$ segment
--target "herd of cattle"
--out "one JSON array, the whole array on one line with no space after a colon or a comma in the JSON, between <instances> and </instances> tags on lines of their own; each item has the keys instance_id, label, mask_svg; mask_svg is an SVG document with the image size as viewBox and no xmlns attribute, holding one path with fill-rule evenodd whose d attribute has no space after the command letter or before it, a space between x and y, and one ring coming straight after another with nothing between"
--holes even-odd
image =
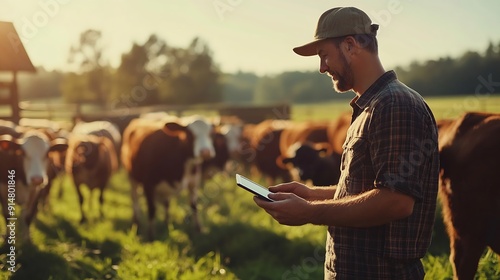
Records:
<instances>
[{"instance_id":1,"label":"herd of cattle","mask_svg":"<svg viewBox=\"0 0 500 280\"><path fill-rule=\"evenodd\" d=\"M298 180L319 186L337 184L339 177L342 147L351 119L350 113L344 114L334 121L310 121L301 123L285 120L267 120L257 124L245 124L240 121L216 122L200 116L178 117L162 113L145 114L121 127L107 121L79 122L70 131L62 129L51 122L40 120L22 120L19 125L5 121L0 121L0 200L5 221L10 217L8 204L12 201L12 178L7 175L15 169L15 202L21 205L24 227L23 240L30 241L29 226L35 217L39 204L46 203L53 180L63 172L71 177L78 194L81 212L81 223L86 221L80 188L85 185L92 190L99 189L102 216L103 193L111 177L121 166L126 170L130 180L134 222L139 223L138 189L142 188L148 206L148 238L154 238L154 222L157 203L162 203L168 214L169 199L184 188L188 190L195 229L201 229L197 214L197 194L203 181L218 171L228 171L228 166L244 167L246 172L257 172L267 179L269 185L288 180ZM500 114L469 112L455 119L439 120L439 146L441 162L440 181L440 196L443 207L443 216L450 237L451 253L450 257L455 275L460 278L471 279L477 269L479 259L487 246L500 254L500 129Z\"/></svg>"}]
</instances>

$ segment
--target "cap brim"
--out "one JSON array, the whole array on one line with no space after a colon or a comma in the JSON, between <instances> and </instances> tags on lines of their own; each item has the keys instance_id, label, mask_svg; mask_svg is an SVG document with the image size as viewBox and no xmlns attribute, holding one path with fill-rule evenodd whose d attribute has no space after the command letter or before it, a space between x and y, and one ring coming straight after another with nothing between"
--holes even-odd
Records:
<instances>
[{"instance_id":1,"label":"cap brim","mask_svg":"<svg viewBox=\"0 0 500 280\"><path fill-rule=\"evenodd\" d=\"M317 40L298 47L293 48L293 51L297 54L303 56L310 56L317 55L318 52L317 47L318 43L323 40Z\"/></svg>"}]
</instances>

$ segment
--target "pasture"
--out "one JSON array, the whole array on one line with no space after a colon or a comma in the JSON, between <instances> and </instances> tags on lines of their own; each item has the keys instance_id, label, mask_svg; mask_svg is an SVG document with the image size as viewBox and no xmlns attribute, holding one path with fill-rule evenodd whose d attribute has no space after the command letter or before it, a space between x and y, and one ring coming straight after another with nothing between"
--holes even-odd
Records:
<instances>
[{"instance_id":1,"label":"pasture","mask_svg":"<svg viewBox=\"0 0 500 280\"><path fill-rule=\"evenodd\" d=\"M75 189L66 177L58 178L51 192L50 208L41 210L32 226L33 244L20 244L20 235L16 242L16 271L13 275L7 270L8 250L4 245L0 252L1 271L0 279L319 279L323 278L323 261L326 228L318 226L287 227L279 225L253 203L252 195L237 187L232 175L218 174L212 179L205 182L203 189L199 193L199 214L202 225L202 233L194 232L189 218L190 212L187 191L171 202L170 209L170 224L162 223L163 209L159 206L156 221L157 236L155 241L147 243L145 234L146 216L146 202L141 195L142 217L139 228L132 226L132 210L129 183L125 172L121 171L113 176L109 187L104 194L104 219L99 219L97 196L93 197L91 203L86 205L89 222L79 226L80 214L78 200ZM500 112L500 96L495 96L465 98L433 98L428 101L437 118L455 117L464 111L481 111ZM451 266L448 261L449 247L438 209L433 241L429 252L423 261L426 269L426 279L451 279ZM333 103L292 106L292 116L294 120L335 118L341 111L349 110L348 101L337 101ZM478 268L477 279L500 279L499 258L489 250L484 253ZM0 229L3 234L6 230L5 223L0 223ZM84 197L91 194L84 187ZM265 182L259 177L253 177L256 181ZM18 205L16 209L18 215L21 210Z\"/></svg>"}]
</instances>

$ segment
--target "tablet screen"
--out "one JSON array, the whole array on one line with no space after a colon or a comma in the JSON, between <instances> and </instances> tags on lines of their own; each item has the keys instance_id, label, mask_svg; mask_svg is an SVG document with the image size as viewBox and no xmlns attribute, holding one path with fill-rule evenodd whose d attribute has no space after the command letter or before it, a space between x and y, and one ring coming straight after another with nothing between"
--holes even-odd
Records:
<instances>
[{"instance_id":1,"label":"tablet screen","mask_svg":"<svg viewBox=\"0 0 500 280\"><path fill-rule=\"evenodd\" d=\"M272 193L266 188L237 173L236 176L237 185L269 201L273 201L272 199L268 198L268 194Z\"/></svg>"}]
</instances>

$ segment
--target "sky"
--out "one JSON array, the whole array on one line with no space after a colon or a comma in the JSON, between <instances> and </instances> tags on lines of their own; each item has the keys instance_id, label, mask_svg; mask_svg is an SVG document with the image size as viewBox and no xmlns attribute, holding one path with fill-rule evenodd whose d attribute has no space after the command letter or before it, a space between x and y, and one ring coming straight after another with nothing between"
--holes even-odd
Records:
<instances>
[{"instance_id":1,"label":"sky","mask_svg":"<svg viewBox=\"0 0 500 280\"><path fill-rule=\"evenodd\" d=\"M468 50L483 52L490 42L500 44L500 0L471 1L461 0L392 0L352 1L258 0L0 0L0 21L9 21L13 23L34 65L44 67L49 70L67 70L70 46L78 44L80 34L85 30L94 29L101 31L105 57L112 66L118 67L122 54L130 51L133 43L143 44L150 35L155 34L172 46L185 48L195 37L199 37L207 43L212 52L214 60L221 70L227 73L239 71L253 72L259 75L272 75L287 71L316 71L320 60L316 57L300 57L293 53L292 48L312 41L319 16L329 8L341 6L355 6L365 11L375 23L380 25L378 35L380 59L387 70L399 66L407 66L414 61L423 61L447 56L458 57Z\"/></svg>"}]
</instances>

